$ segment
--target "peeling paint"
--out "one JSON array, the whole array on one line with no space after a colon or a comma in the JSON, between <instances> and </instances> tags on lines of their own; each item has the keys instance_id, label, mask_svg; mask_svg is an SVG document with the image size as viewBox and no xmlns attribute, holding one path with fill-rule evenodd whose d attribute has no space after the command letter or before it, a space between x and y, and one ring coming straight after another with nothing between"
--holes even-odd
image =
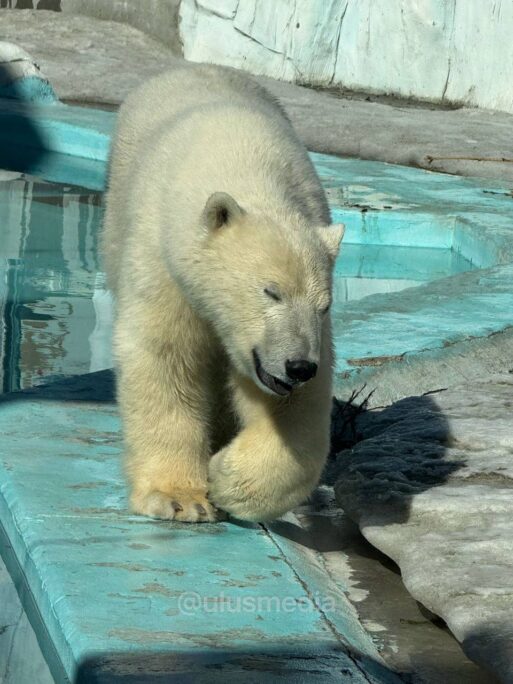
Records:
<instances>
[{"instance_id":1,"label":"peeling paint","mask_svg":"<svg viewBox=\"0 0 513 684\"><path fill-rule=\"evenodd\" d=\"M118 500L123 509L113 513L100 505L104 499L117 496L122 477L118 447L98 462L74 458L69 468L61 468L60 453L68 453L76 433L94 435L95 426L118 433L119 420L108 405L46 398L44 388L34 392L20 392L14 401L3 398L0 414L0 433L8 426L30 420L31 430L4 437L0 457L0 515L9 544L23 561L21 596L33 596L44 615L44 628L37 632L43 647L58 653L69 681L85 676L105 681L113 670L118 677L147 671L164 680L175 672L192 673L209 681L229 681L226 674L256 678L280 675L280 681L311 682L336 681L342 671L357 684L370 681L365 674L368 664L352 654L352 649L368 652L371 671L380 657L359 623L350 623L342 639L314 599L327 591L318 575L307 578L292 551L288 557L263 528L224 522L209 526L168 523L133 516L124 510L125 498ZM81 510L94 511L89 515L70 515L78 498L88 504ZM103 446L93 439L86 449L97 453ZM73 485L99 481L105 486L77 488ZM393 674L382 668L382 681L395 682ZM27 459L37 445L38 458ZM339 611L348 610L340 596ZM79 378L65 381L70 384L83 382ZM41 439L45 426L50 437ZM206 527L218 529L214 535Z\"/></svg>"}]
</instances>

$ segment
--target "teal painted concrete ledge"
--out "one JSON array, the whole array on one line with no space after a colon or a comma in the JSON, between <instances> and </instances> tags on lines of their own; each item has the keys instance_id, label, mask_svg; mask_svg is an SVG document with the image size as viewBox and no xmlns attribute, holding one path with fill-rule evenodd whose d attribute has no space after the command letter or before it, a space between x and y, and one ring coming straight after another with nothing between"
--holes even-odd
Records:
<instances>
[{"instance_id":1,"label":"teal painted concrete ledge","mask_svg":"<svg viewBox=\"0 0 513 684\"><path fill-rule=\"evenodd\" d=\"M487 337L513 326L513 191L506 185L481 179L465 178L377 162L337 158L316 154L311 155L329 198L334 219L344 221L347 227L342 250L368 243L378 246L391 246L385 258L381 255L381 276L398 276L401 268L404 278L432 258L429 252L416 253L419 263L401 264L401 248L420 246L463 257L473 266L472 270L423 282L413 283L403 291L372 294L360 300L343 302L332 311L336 356L335 395L347 399L361 375L361 383L372 383L373 370L389 362L405 362L419 354L438 353L442 362L445 349L462 340Z\"/></svg>"},{"instance_id":2,"label":"teal painted concrete ledge","mask_svg":"<svg viewBox=\"0 0 513 684\"><path fill-rule=\"evenodd\" d=\"M106 167L115 120L115 114L107 111L71 106L43 99L37 102L16 99L0 98L0 167L40 176L56 182L69 183L96 189L104 188Z\"/></svg>"},{"instance_id":3,"label":"teal painted concrete ledge","mask_svg":"<svg viewBox=\"0 0 513 684\"><path fill-rule=\"evenodd\" d=\"M107 161L115 118L115 114L107 111L71 106L58 103L40 103L20 101L15 99L3 99L0 105L0 121L1 141L5 144L15 145L21 148L38 148L46 151L105 162ZM26 137L30 131L32 136Z\"/></svg>"},{"instance_id":4,"label":"teal painted concrete ledge","mask_svg":"<svg viewBox=\"0 0 513 684\"><path fill-rule=\"evenodd\" d=\"M374 644L355 617L341 586L334 584L294 538L299 529L292 521L277 527L228 523L193 525L153 521L127 513L124 482L120 470L120 438L118 412L113 401L112 374L102 372L55 383L49 386L3 396L0 402L0 518L3 524L2 551L57 682L241 682L337 682L346 680L360 684L398 681L381 663Z\"/></svg>"}]
</instances>

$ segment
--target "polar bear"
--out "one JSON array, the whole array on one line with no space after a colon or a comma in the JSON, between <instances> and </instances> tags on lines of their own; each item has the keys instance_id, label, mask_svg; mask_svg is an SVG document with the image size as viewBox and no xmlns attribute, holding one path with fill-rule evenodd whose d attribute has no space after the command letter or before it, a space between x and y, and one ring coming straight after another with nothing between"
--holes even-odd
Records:
<instances>
[{"instance_id":1,"label":"polar bear","mask_svg":"<svg viewBox=\"0 0 513 684\"><path fill-rule=\"evenodd\" d=\"M135 512L159 518L195 522L215 520L219 509L243 520L264 521L275 518L302 502L316 485L328 454L333 360L330 318L332 272L344 226L331 226L327 202L309 157L278 102L254 80L231 69L210 65L186 65L153 79L131 94L120 109L111 159L102 244L105 271L116 302L114 340L119 404L124 428L127 473L131 488L131 506Z\"/></svg>"}]
</instances>

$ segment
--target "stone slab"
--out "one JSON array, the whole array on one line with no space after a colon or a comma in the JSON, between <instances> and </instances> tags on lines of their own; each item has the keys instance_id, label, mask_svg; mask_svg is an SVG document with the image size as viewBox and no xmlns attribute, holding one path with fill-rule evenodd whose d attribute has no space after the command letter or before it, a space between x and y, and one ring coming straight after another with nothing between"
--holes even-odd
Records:
<instances>
[{"instance_id":1,"label":"stone slab","mask_svg":"<svg viewBox=\"0 0 513 684\"><path fill-rule=\"evenodd\" d=\"M468 656L493 672L506 684L513 680L513 463L511 455L513 446L511 411L513 399L513 376L508 374L426 395L404 399L382 410L364 413L358 425L363 439L350 450L340 452L333 468L338 480L335 489L339 503L358 523L364 536L399 565L404 583L412 595L430 610L444 619Z\"/></svg>"},{"instance_id":2,"label":"stone slab","mask_svg":"<svg viewBox=\"0 0 513 684\"><path fill-rule=\"evenodd\" d=\"M144 4L139 0L125 0L121 3L115 0L47 0L47 2L58 4L60 10L64 13L78 13L103 20L114 21L128 24L157 39L166 45L178 55L182 55L182 47L178 28L179 24L178 10L181 0L144 0ZM45 9L40 1L36 9Z\"/></svg>"},{"instance_id":3,"label":"stone slab","mask_svg":"<svg viewBox=\"0 0 513 684\"><path fill-rule=\"evenodd\" d=\"M78 15L39 10L0 10L0 30L3 40L17 43L34 58L50 81L59 99L77 102L97 102L119 104L129 91L152 76L176 64L178 59L169 48L139 30L125 24Z\"/></svg>"}]
</instances>

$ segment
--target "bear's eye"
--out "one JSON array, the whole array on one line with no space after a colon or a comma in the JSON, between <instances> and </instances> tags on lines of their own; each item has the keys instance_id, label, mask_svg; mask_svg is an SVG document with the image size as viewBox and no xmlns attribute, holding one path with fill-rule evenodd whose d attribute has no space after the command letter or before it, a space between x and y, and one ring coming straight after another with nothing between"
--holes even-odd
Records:
<instances>
[{"instance_id":1,"label":"bear's eye","mask_svg":"<svg viewBox=\"0 0 513 684\"><path fill-rule=\"evenodd\" d=\"M277 286L272 284L264 288L264 293L269 297L275 301L280 302L282 299L281 295Z\"/></svg>"},{"instance_id":2,"label":"bear's eye","mask_svg":"<svg viewBox=\"0 0 513 684\"><path fill-rule=\"evenodd\" d=\"M330 308L330 303L329 303L322 308L320 310L321 315L326 315Z\"/></svg>"}]
</instances>

